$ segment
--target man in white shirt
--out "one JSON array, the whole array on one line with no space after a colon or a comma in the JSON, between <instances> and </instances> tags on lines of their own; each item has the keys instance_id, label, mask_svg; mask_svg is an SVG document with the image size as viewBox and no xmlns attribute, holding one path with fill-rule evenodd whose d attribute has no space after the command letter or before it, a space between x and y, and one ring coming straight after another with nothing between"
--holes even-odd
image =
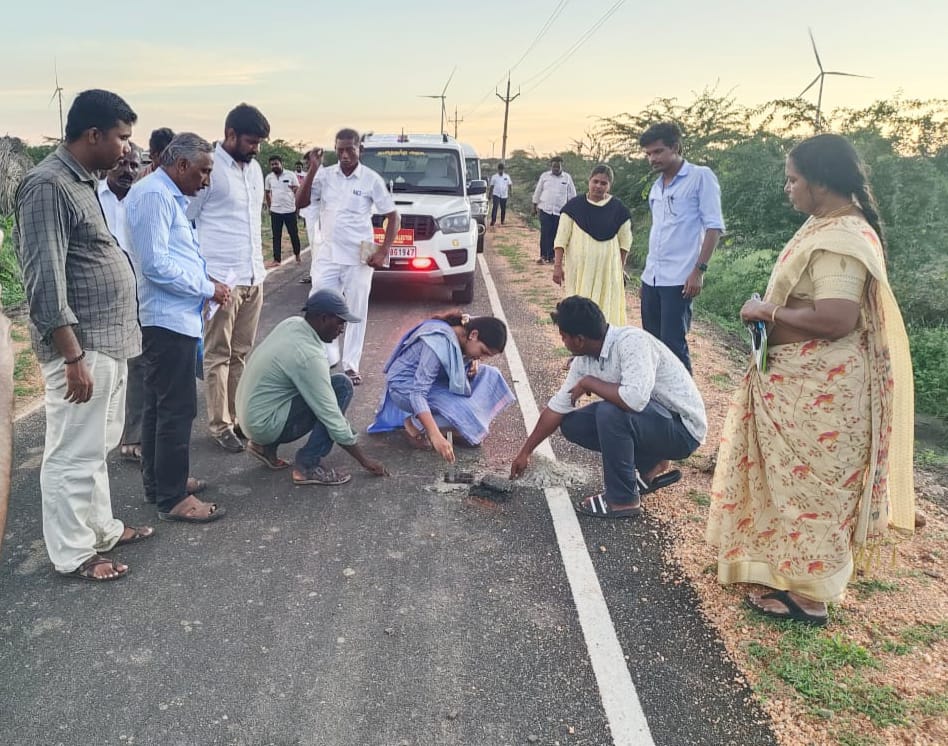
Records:
<instances>
[{"instance_id":1,"label":"man in white shirt","mask_svg":"<svg viewBox=\"0 0 948 746\"><path fill-rule=\"evenodd\" d=\"M270 126L263 114L253 106L241 103L226 116L224 139L215 147L213 172L210 187L202 190L188 205L187 216L196 223L201 250L206 262L209 279L223 283L232 289L229 304L220 307L206 323L204 331L204 366L206 402L211 436L223 449L235 453L243 451L244 447L236 432L235 395L246 357L253 345L263 301L263 281L266 274L262 252L261 225L264 187L262 170L255 159L261 141L269 137Z\"/></svg>"},{"instance_id":2,"label":"man in white shirt","mask_svg":"<svg viewBox=\"0 0 948 746\"><path fill-rule=\"evenodd\" d=\"M357 317L367 320L369 296L374 269L382 266L397 232L399 221L394 201L378 173L360 164L361 140L357 130L346 128L335 134L335 149L338 159L337 164L321 169L323 150L315 147L309 154L309 169L297 193L296 204L300 210L313 204L318 210L319 225L312 248L312 294L323 288L330 288L342 294L348 306ZM343 370L355 386L361 384L362 378L359 369L364 344L366 321L346 328L343 352L339 351L338 340L332 342L328 351L330 367L341 360ZM381 247L374 246L372 219L373 209L387 219L385 235Z\"/></svg>"},{"instance_id":3,"label":"man in white shirt","mask_svg":"<svg viewBox=\"0 0 948 746\"><path fill-rule=\"evenodd\" d=\"M540 175L533 196L533 214L539 217L540 227L540 257L537 261L538 264L554 262L554 241L558 226L560 213L566 202L576 196L577 192L571 176L562 170L562 157L554 156L550 161L550 170Z\"/></svg>"},{"instance_id":4,"label":"man in white shirt","mask_svg":"<svg viewBox=\"0 0 948 746\"><path fill-rule=\"evenodd\" d=\"M130 188L139 177L142 166L142 151L137 145L131 144L129 152L99 181L97 189L99 200L109 229L120 247L129 257L138 277L139 272L131 253L126 220L124 200ZM128 367L125 406L125 422L120 444L120 453L123 460L141 464L141 432L143 408L143 380L144 370L141 354L127 360Z\"/></svg>"},{"instance_id":5,"label":"man in white shirt","mask_svg":"<svg viewBox=\"0 0 948 746\"><path fill-rule=\"evenodd\" d=\"M664 473L671 459L684 459L698 448L708 432L703 400L684 364L663 344L641 328L608 326L602 311L591 299L572 295L559 303L551 316L568 351L574 356L565 382L540 415L538 422L515 458L511 468L511 479L520 476L527 467L531 452L558 428L569 441L602 454L604 491L574 504L577 513L600 518L627 519L642 514L641 496L678 481L682 475L678 469ZM580 407L577 402L590 393L599 399Z\"/></svg>"},{"instance_id":6,"label":"man in white shirt","mask_svg":"<svg viewBox=\"0 0 948 746\"><path fill-rule=\"evenodd\" d=\"M299 186L299 180L295 174L284 170L281 157L273 154L269 159L270 172L265 178L265 199L270 212L273 247L273 261L267 265L273 268L280 265L282 258L282 233L285 226L291 242L296 262L300 263L300 253L301 249L298 231L295 196Z\"/></svg>"},{"instance_id":7,"label":"man in white shirt","mask_svg":"<svg viewBox=\"0 0 948 746\"><path fill-rule=\"evenodd\" d=\"M492 204L490 227L494 227L496 221L498 209L500 209L500 219L501 225L504 225L509 194L512 183L511 177L505 171L504 163L500 162L497 166L497 172L491 176L488 186L488 199Z\"/></svg>"}]
</instances>

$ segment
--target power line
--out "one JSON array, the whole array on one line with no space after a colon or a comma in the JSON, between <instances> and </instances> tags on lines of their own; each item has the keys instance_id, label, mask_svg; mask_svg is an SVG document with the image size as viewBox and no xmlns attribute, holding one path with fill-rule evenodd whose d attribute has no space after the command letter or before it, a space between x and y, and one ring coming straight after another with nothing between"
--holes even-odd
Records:
<instances>
[{"instance_id":1,"label":"power line","mask_svg":"<svg viewBox=\"0 0 948 746\"><path fill-rule=\"evenodd\" d=\"M497 87L504 81L505 77L509 77L510 72L520 65L530 52L543 37L568 4L569 0L560 0L554 8L526 50L517 61L494 85L492 90L488 90L475 104L471 109L465 112L465 116L470 117L479 109L481 105L495 93Z\"/></svg>"},{"instance_id":2,"label":"power line","mask_svg":"<svg viewBox=\"0 0 948 746\"><path fill-rule=\"evenodd\" d=\"M536 80L537 82L525 92L529 93L540 85L574 54L610 17L616 13L626 0L619 0L608 9L584 34L559 57L533 76L522 82L526 84Z\"/></svg>"},{"instance_id":3,"label":"power line","mask_svg":"<svg viewBox=\"0 0 948 746\"><path fill-rule=\"evenodd\" d=\"M517 61L510 69L509 72L514 71L533 49L546 33L568 4L569 0L560 0L559 4L553 10L550 15L526 50Z\"/></svg>"}]
</instances>

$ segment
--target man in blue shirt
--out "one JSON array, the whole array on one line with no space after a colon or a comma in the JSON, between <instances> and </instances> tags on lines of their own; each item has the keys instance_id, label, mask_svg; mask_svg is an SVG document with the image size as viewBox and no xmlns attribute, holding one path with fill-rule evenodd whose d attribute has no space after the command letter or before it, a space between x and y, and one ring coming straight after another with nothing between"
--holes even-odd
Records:
<instances>
[{"instance_id":1,"label":"man in blue shirt","mask_svg":"<svg viewBox=\"0 0 948 746\"><path fill-rule=\"evenodd\" d=\"M691 363L686 337L692 319L692 301L701 291L710 258L725 227L721 211L720 188L714 173L708 168L689 163L682 157L681 132L675 123L658 123L648 128L639 140L652 169L660 174L648 194L652 220L646 265L641 278L641 312L643 328L668 346L691 373Z\"/></svg>"},{"instance_id":2,"label":"man in blue shirt","mask_svg":"<svg viewBox=\"0 0 948 746\"><path fill-rule=\"evenodd\" d=\"M195 376L198 340L202 337L204 301L211 299L218 307L230 301L230 290L226 285L209 279L193 226L185 214L189 199L209 184L213 163L213 148L207 141L191 132L177 135L164 150L156 170L133 186L126 198L126 216L132 251L139 271L139 312L142 331L144 374L144 410L142 430L143 477L146 501L157 505L159 519L203 523L221 518L225 510L212 503L205 503L187 492L191 427L196 411L196 387Z\"/></svg>"}]
</instances>

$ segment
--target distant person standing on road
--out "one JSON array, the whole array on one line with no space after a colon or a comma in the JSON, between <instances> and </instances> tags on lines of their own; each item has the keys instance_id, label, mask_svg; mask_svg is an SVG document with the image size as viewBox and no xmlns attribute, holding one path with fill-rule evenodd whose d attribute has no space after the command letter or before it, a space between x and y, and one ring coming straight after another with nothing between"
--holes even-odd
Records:
<instances>
[{"instance_id":1,"label":"distant person standing on road","mask_svg":"<svg viewBox=\"0 0 948 746\"><path fill-rule=\"evenodd\" d=\"M505 171L504 163L500 162L497 166L497 172L491 176L488 186L488 198L492 204L490 226L494 227L496 222L498 209L500 209L500 223L504 226L506 214L508 197L512 186L512 179Z\"/></svg>"},{"instance_id":2,"label":"distant person standing on road","mask_svg":"<svg viewBox=\"0 0 948 746\"><path fill-rule=\"evenodd\" d=\"M554 263L554 240L557 230L562 208L569 200L577 196L576 188L570 175L562 170L562 157L556 156L550 159L550 169L540 175L533 196L533 214L539 217L540 227L540 257L536 263Z\"/></svg>"},{"instance_id":3,"label":"distant person standing on road","mask_svg":"<svg viewBox=\"0 0 948 746\"><path fill-rule=\"evenodd\" d=\"M274 155L269 158L270 173L265 178L265 200L270 213L273 248L273 261L266 266L275 267L281 265L282 255L282 233L285 226L290 239L296 261L299 264L301 247L298 232L298 222L295 198L300 182L295 174L284 170L281 157Z\"/></svg>"},{"instance_id":4,"label":"distant person standing on road","mask_svg":"<svg viewBox=\"0 0 948 746\"><path fill-rule=\"evenodd\" d=\"M707 422L703 401L690 375L668 348L639 328L610 326L595 302L581 296L570 296L559 303L551 316L568 351L574 356L565 381L546 407L511 465L511 479L522 475L535 448L559 428L569 441L602 454L604 492L589 497L573 505L581 515L610 519L628 519L641 515L641 497L680 480L680 470L665 471L673 460L684 459L696 450L706 436ZM597 399L580 407L580 399L591 394Z\"/></svg>"},{"instance_id":5,"label":"distant person standing on road","mask_svg":"<svg viewBox=\"0 0 948 746\"><path fill-rule=\"evenodd\" d=\"M661 123L650 126L639 139L652 170L661 173L648 194L652 220L647 259L641 278L641 314L643 328L664 342L691 372L691 362L686 336L691 324L693 299L700 293L711 256L725 227L722 215L720 188L716 177L711 169L689 163L682 157L681 132L675 123Z\"/></svg>"},{"instance_id":6,"label":"distant person standing on road","mask_svg":"<svg viewBox=\"0 0 948 746\"><path fill-rule=\"evenodd\" d=\"M131 258L134 267L136 260L130 253L131 246L128 234L125 207L125 199L133 184L138 180L142 164L140 147L130 143L130 150L98 184L97 192L108 227L120 247ZM143 407L143 365L141 356L135 356L127 361L128 370L125 403L125 423L119 447L122 459L141 465L141 427Z\"/></svg>"},{"instance_id":7,"label":"distant person standing on road","mask_svg":"<svg viewBox=\"0 0 948 746\"><path fill-rule=\"evenodd\" d=\"M309 169L297 194L296 203L301 210L312 204L317 207L319 225L312 248L312 294L325 287L341 292L352 312L364 321L346 329L343 352L339 353L338 340L334 337L328 351L330 367L341 360L342 369L355 386L361 384L363 379L359 371L365 336L365 330L373 272L383 265L397 233L399 222L394 201L380 175L360 163L361 140L357 130L346 128L336 134L335 147L338 163L322 169L323 149L315 148L309 153ZM375 248L372 221L373 210L388 221L382 245Z\"/></svg>"},{"instance_id":8,"label":"distant person standing on road","mask_svg":"<svg viewBox=\"0 0 948 746\"><path fill-rule=\"evenodd\" d=\"M565 284L567 295L579 295L592 299L602 311L610 325L622 326L626 325L626 301L624 281L625 260L632 243L631 215L628 209L620 200L609 193L614 179L612 170L608 165L600 164L593 168L589 180L587 194L574 197L563 207L554 241L554 266L552 280L559 285Z\"/></svg>"},{"instance_id":9,"label":"distant person standing on road","mask_svg":"<svg viewBox=\"0 0 948 746\"><path fill-rule=\"evenodd\" d=\"M141 339L137 316L136 281L132 266L108 229L96 192L95 172L111 170L127 153L136 115L122 98L105 90L86 90L77 96L67 115L64 141L23 179L17 191L14 246L22 273L30 314L32 343L45 379L45 447L40 478L44 537L48 553L58 573L88 580L109 581L125 576L129 567L99 554L153 535L153 528L125 526L113 517L106 456L119 442L123 423L127 360L141 353Z\"/></svg>"},{"instance_id":10,"label":"distant person standing on road","mask_svg":"<svg viewBox=\"0 0 948 746\"><path fill-rule=\"evenodd\" d=\"M382 464L366 455L358 444L358 437L344 415L353 395L353 383L344 374L331 374L327 354L327 345L340 335L348 323L359 324L363 321L351 312L341 294L332 289L321 289L313 293L306 302L303 317L286 318L264 339L251 356L237 392L237 405L240 418L250 439L246 450L272 470L286 469L291 464L278 457L278 445L296 441L308 434L308 441L297 451L292 476L295 485L341 485L351 480L351 474L340 469L326 468L321 462L337 443L368 471L377 476L384 476L387 472Z\"/></svg>"},{"instance_id":11,"label":"distant person standing on road","mask_svg":"<svg viewBox=\"0 0 948 746\"><path fill-rule=\"evenodd\" d=\"M244 445L238 437L235 409L236 388L245 366L245 360L253 345L263 301L263 281L266 274L262 252L261 225L264 188L262 171L255 159L261 141L269 137L270 125L262 113L252 105L240 104L226 116L224 140L216 145L214 156L214 175L209 188L203 189L188 207L188 218L196 221L200 248L205 258L210 278L227 285L232 291L230 302L218 310L206 323L204 333L204 359L205 391L210 433L215 442L226 451L236 453L244 450Z\"/></svg>"},{"instance_id":12,"label":"distant person standing on road","mask_svg":"<svg viewBox=\"0 0 948 746\"><path fill-rule=\"evenodd\" d=\"M217 313L224 313L231 292L227 285L208 278L206 265L186 212L188 200L209 185L214 162L213 148L206 140L192 133L181 133L164 149L158 169L133 187L127 199L127 221L139 275L139 312L142 329L144 377L144 409L142 429L142 455L145 502L156 503L159 519L203 524L221 518L225 512L215 504L202 502L192 493L197 484L189 484L189 454L192 423L196 413L196 367L198 343L202 335L204 301L212 299L222 306Z\"/></svg>"}]
</instances>

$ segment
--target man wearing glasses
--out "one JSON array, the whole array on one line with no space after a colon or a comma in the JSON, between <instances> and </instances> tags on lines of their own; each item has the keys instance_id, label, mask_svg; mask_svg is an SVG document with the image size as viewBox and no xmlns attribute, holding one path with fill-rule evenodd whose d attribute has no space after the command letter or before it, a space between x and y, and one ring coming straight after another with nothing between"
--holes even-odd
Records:
<instances>
[{"instance_id":1,"label":"man wearing glasses","mask_svg":"<svg viewBox=\"0 0 948 746\"><path fill-rule=\"evenodd\" d=\"M641 312L643 328L670 348L691 373L691 364L686 335L690 328L693 300L701 291L709 260L725 228L722 215L719 183L711 169L689 163L682 157L681 132L675 123L659 123L651 126L642 135L639 141L652 169L660 174L648 193L652 220L646 265L641 278Z\"/></svg>"}]
</instances>

